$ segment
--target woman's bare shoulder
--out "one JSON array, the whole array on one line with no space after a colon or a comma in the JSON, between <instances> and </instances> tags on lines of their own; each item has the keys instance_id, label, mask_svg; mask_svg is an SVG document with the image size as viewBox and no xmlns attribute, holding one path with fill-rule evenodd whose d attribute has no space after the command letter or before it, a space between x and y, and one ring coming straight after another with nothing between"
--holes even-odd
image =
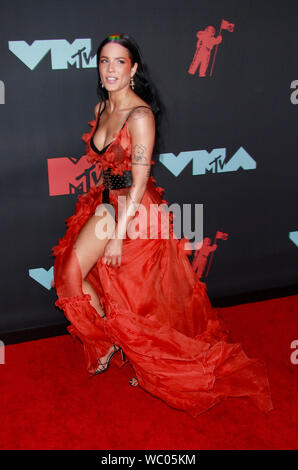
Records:
<instances>
[{"instance_id":1,"label":"woman's bare shoulder","mask_svg":"<svg viewBox=\"0 0 298 470\"><path fill-rule=\"evenodd\" d=\"M150 105L142 99L138 99L134 104L131 108L131 109L128 116L130 121L139 120L137 119L145 118L154 119L154 114L152 110Z\"/></svg>"},{"instance_id":2,"label":"woman's bare shoulder","mask_svg":"<svg viewBox=\"0 0 298 470\"><path fill-rule=\"evenodd\" d=\"M155 116L150 106L146 103L144 104L136 104L131 110L127 119L128 123L128 129L131 135L139 139L141 136L150 138L154 139L155 125Z\"/></svg>"},{"instance_id":3,"label":"woman's bare shoulder","mask_svg":"<svg viewBox=\"0 0 298 470\"><path fill-rule=\"evenodd\" d=\"M130 129L133 127L138 127L144 125L148 126L149 123L149 125L153 125L155 120L155 117L153 112L150 106L146 104L147 105L136 105L130 112L128 118L128 124Z\"/></svg>"}]
</instances>

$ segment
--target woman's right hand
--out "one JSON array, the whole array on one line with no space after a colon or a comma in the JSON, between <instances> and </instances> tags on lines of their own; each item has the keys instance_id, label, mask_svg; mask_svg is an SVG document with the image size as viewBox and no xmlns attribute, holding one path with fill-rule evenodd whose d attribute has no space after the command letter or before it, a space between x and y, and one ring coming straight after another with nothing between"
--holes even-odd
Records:
<instances>
[{"instance_id":1,"label":"woman's right hand","mask_svg":"<svg viewBox=\"0 0 298 470\"><path fill-rule=\"evenodd\" d=\"M115 238L111 238L107 243L104 250L102 257L103 262L107 265L116 267L116 266L120 267L121 263L122 253L123 243L123 239Z\"/></svg>"}]
</instances>

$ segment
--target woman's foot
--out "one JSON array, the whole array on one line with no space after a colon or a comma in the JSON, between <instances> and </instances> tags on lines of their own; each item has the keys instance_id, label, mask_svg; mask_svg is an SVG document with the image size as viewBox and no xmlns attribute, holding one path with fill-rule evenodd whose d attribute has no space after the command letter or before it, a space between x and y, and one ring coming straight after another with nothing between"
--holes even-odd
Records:
<instances>
[{"instance_id":1,"label":"woman's foot","mask_svg":"<svg viewBox=\"0 0 298 470\"><path fill-rule=\"evenodd\" d=\"M133 378L129 380L129 384L132 386L137 387L139 385L138 382L137 378L135 377L133 377Z\"/></svg>"},{"instance_id":2,"label":"woman's foot","mask_svg":"<svg viewBox=\"0 0 298 470\"><path fill-rule=\"evenodd\" d=\"M93 375L96 375L104 372L105 371L106 371L113 356L120 348L118 346L114 345L109 349L109 350L107 354L104 356L98 359L98 363L99 363L98 367Z\"/></svg>"}]
</instances>

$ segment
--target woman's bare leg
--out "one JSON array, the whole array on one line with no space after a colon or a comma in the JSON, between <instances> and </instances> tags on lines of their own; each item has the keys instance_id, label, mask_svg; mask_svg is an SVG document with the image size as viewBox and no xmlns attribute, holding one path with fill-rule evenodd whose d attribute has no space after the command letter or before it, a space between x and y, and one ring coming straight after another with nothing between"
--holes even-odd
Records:
<instances>
[{"instance_id":1,"label":"woman's bare leg","mask_svg":"<svg viewBox=\"0 0 298 470\"><path fill-rule=\"evenodd\" d=\"M115 222L113 217L104 205L100 204L93 215L85 224L78 235L75 242L67 245L55 258L54 265L54 279L55 287L58 298L55 305L65 312L64 314L71 324L69 331L79 337L88 352L86 356L89 372L93 374L98 369L98 359L96 355L100 356L107 355L113 344L106 334L104 328L103 319L101 324L100 319L104 312L97 294L92 285L87 282L88 273L101 257L104 252L105 247L113 232Z\"/></svg>"},{"instance_id":2,"label":"woman's bare leg","mask_svg":"<svg viewBox=\"0 0 298 470\"><path fill-rule=\"evenodd\" d=\"M91 304L102 318L106 315L100 303L97 293L90 283L86 279L87 275L101 256L103 255L105 247L114 230L114 220L112 216L102 204L96 209L96 214L89 219L79 234L75 243L74 244L74 248L80 265L82 276L82 288L83 292L91 296ZM109 356L114 350L115 346L111 346L106 355L100 358L99 370L104 370L104 366ZM104 217L106 221L106 225L102 224Z\"/></svg>"},{"instance_id":3,"label":"woman's bare leg","mask_svg":"<svg viewBox=\"0 0 298 470\"><path fill-rule=\"evenodd\" d=\"M85 279L82 282L82 289L85 294L89 294L91 296L91 300L90 302L91 304L102 318L105 317L105 313L101 305L97 294L95 290L91 284Z\"/></svg>"},{"instance_id":4,"label":"woman's bare leg","mask_svg":"<svg viewBox=\"0 0 298 470\"><path fill-rule=\"evenodd\" d=\"M96 309L100 316L104 317L104 313L97 294L92 285L88 282L86 278L89 272L94 266L100 257L103 255L105 247L111 236L114 226L114 219L104 206L100 204L96 211L96 215L94 215L89 219L80 232L75 242L73 247L75 251L81 268L82 280L82 289L84 293L90 294L92 306ZM106 220L106 224L102 222Z\"/></svg>"}]
</instances>

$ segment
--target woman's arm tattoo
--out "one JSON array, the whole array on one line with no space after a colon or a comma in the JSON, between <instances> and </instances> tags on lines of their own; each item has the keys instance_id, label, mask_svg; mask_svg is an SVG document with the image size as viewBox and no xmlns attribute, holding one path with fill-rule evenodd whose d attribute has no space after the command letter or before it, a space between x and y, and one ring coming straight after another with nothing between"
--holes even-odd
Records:
<instances>
[{"instance_id":1,"label":"woman's arm tattoo","mask_svg":"<svg viewBox=\"0 0 298 470\"><path fill-rule=\"evenodd\" d=\"M145 159L146 159L145 152L146 154L146 148L144 145L140 144L136 144L133 148L132 155L132 160L135 162L140 162Z\"/></svg>"},{"instance_id":2,"label":"woman's arm tattoo","mask_svg":"<svg viewBox=\"0 0 298 470\"><path fill-rule=\"evenodd\" d=\"M146 174L149 178L150 174L150 163L146 162L146 148L144 145L140 144L136 144L133 149L132 156L132 165L138 165L147 166L149 167Z\"/></svg>"}]
</instances>

